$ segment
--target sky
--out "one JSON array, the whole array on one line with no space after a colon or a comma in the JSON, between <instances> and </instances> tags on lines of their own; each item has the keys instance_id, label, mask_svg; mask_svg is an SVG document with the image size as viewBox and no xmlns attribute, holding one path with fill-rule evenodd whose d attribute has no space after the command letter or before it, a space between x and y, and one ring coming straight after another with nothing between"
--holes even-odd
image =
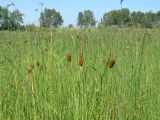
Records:
<instances>
[{"instance_id":1,"label":"sky","mask_svg":"<svg viewBox=\"0 0 160 120\"><path fill-rule=\"evenodd\" d=\"M62 16L64 21L63 26L68 26L66 25L71 24L76 25L78 13L81 11L88 10L92 10L94 13L96 20L98 20L98 21L103 17L104 13L108 12L115 9L121 9L120 0L0 0L0 6L2 6L4 7L12 2L15 4L15 8L14 6L9 7L9 10L12 11L15 9L17 9L21 11L25 16L24 17L24 24L30 24L35 23L33 24L39 25L39 16L41 11L41 7L40 4L37 3L41 2L45 4L42 9L43 11L45 7L48 8L53 8L60 12L60 13ZM155 12L160 11L160 0L123 0L123 8L128 8L131 12L134 11L139 11L146 12L150 11ZM35 11L35 9L38 9L38 11Z\"/></svg>"}]
</instances>

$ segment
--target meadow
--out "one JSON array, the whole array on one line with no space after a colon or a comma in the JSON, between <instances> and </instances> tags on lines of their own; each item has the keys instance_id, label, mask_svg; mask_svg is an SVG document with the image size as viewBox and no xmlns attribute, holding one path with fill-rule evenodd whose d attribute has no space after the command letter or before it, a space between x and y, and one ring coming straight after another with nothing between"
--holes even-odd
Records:
<instances>
[{"instance_id":1,"label":"meadow","mask_svg":"<svg viewBox=\"0 0 160 120\"><path fill-rule=\"evenodd\" d=\"M160 120L160 38L160 29L140 29L128 28L118 29L114 28L106 29L98 29L64 29L46 30L24 31L0 31L0 100L0 119L3 120ZM112 68L108 68L108 60L112 58L116 61ZM83 56L83 64L79 65L79 59ZM71 55L68 61L67 55Z\"/></svg>"}]
</instances>

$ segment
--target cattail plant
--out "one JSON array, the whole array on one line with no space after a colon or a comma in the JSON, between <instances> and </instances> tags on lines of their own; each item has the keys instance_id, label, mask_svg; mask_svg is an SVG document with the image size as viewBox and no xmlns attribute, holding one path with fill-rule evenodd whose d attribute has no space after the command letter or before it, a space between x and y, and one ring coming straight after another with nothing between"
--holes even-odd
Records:
<instances>
[{"instance_id":1,"label":"cattail plant","mask_svg":"<svg viewBox=\"0 0 160 120\"><path fill-rule=\"evenodd\" d=\"M82 53L79 59L78 64L81 66L83 66L84 60L83 55Z\"/></svg>"},{"instance_id":2,"label":"cattail plant","mask_svg":"<svg viewBox=\"0 0 160 120\"><path fill-rule=\"evenodd\" d=\"M68 62L71 62L72 56L71 58L71 54L67 54L66 58Z\"/></svg>"},{"instance_id":3,"label":"cattail plant","mask_svg":"<svg viewBox=\"0 0 160 120\"><path fill-rule=\"evenodd\" d=\"M114 66L115 62L115 60L113 58L109 60L108 63L108 67L111 68Z\"/></svg>"}]
</instances>

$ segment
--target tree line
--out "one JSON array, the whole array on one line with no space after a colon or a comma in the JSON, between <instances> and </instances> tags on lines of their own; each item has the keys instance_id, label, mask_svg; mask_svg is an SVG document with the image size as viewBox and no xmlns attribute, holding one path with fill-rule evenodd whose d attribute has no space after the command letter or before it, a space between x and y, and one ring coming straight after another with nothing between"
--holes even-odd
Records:
<instances>
[{"instance_id":1,"label":"tree line","mask_svg":"<svg viewBox=\"0 0 160 120\"><path fill-rule=\"evenodd\" d=\"M77 26L81 28L92 27L111 27L115 26L120 27L132 27L145 28L160 27L160 11L154 13L150 11L145 13L140 11L136 11L130 12L129 9L123 8L125 9L115 10L114 10L104 13L103 17L98 22L95 18L93 11L89 10L85 10L78 13L77 20ZM0 6L0 30L15 30L24 28L24 25L22 25L23 21L23 15L19 10L15 10L11 12L7 7L4 7ZM60 13L54 9L45 8L40 14L39 23L40 21L40 27L49 28L54 28L61 27L64 21ZM69 27L73 27L72 23L67 26ZM25 25L31 27L36 27L33 25Z\"/></svg>"},{"instance_id":2,"label":"tree line","mask_svg":"<svg viewBox=\"0 0 160 120\"><path fill-rule=\"evenodd\" d=\"M156 13L154 13L150 11L145 13L140 11L135 12L137 11L130 12L129 9L123 9L119 10L113 10L109 12L104 14L100 25L107 26L113 26L113 25L125 27L131 27L131 26L143 28L151 28L155 26L160 26L160 11L159 11Z\"/></svg>"}]
</instances>

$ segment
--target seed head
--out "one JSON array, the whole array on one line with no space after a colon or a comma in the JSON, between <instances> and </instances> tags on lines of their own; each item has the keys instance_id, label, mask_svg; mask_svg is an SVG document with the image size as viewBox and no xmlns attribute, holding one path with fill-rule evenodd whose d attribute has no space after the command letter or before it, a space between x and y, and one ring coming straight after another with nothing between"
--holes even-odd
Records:
<instances>
[{"instance_id":1,"label":"seed head","mask_svg":"<svg viewBox=\"0 0 160 120\"><path fill-rule=\"evenodd\" d=\"M84 61L83 56L80 56L78 63L80 66L83 66Z\"/></svg>"},{"instance_id":2,"label":"seed head","mask_svg":"<svg viewBox=\"0 0 160 120\"><path fill-rule=\"evenodd\" d=\"M66 58L68 62L71 62L71 57L72 59L71 54L67 54Z\"/></svg>"},{"instance_id":3,"label":"seed head","mask_svg":"<svg viewBox=\"0 0 160 120\"><path fill-rule=\"evenodd\" d=\"M115 62L115 60L113 58L109 60L108 63L108 67L111 68L114 66Z\"/></svg>"}]
</instances>

